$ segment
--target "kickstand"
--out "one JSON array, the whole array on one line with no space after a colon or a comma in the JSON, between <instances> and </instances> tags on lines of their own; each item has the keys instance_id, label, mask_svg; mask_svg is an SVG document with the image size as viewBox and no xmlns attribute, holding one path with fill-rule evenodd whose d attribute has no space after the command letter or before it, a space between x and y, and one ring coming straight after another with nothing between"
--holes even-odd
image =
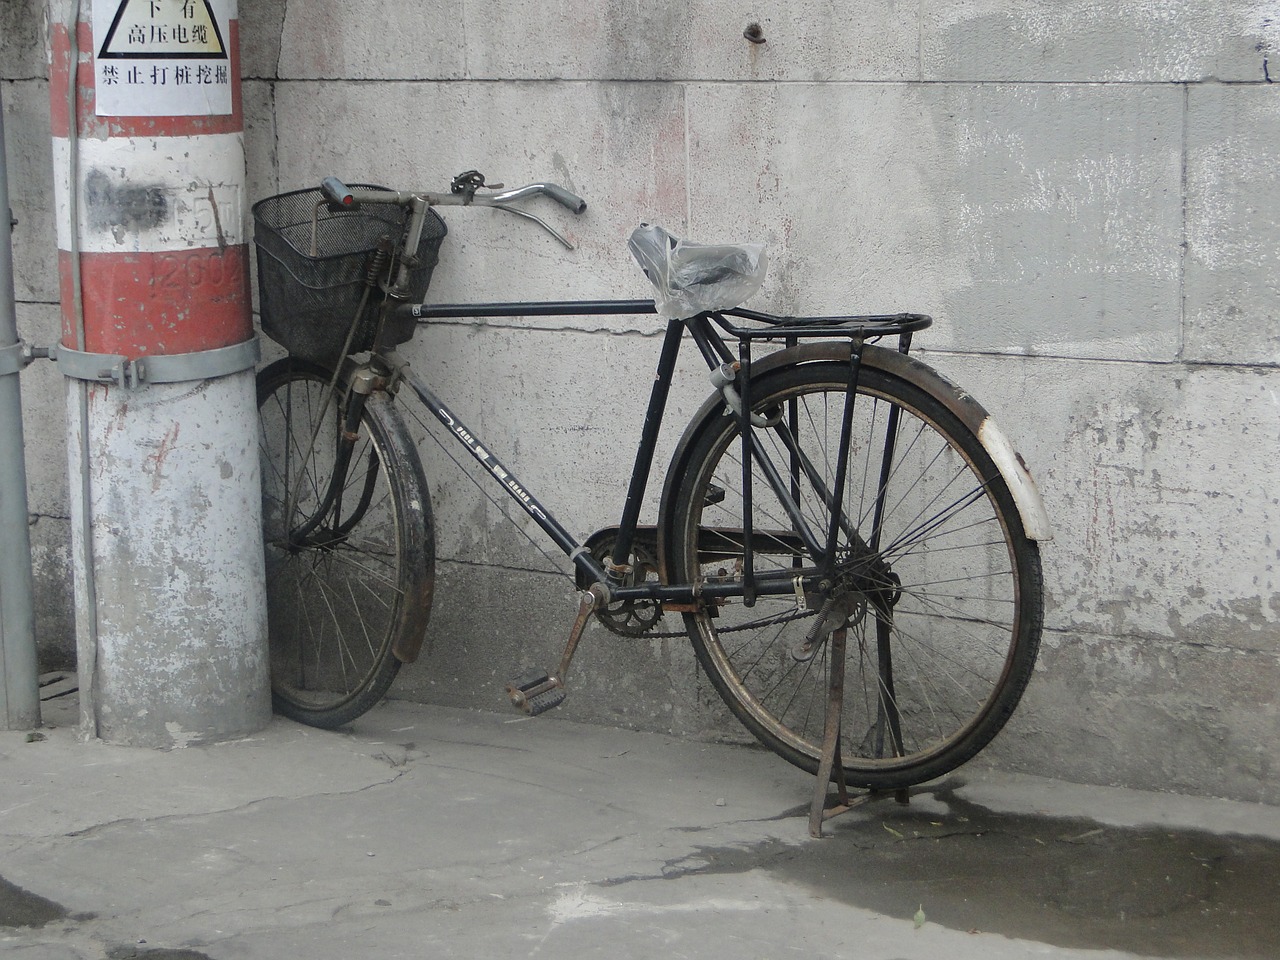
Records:
<instances>
[{"instance_id":1,"label":"kickstand","mask_svg":"<svg viewBox=\"0 0 1280 960\"><path fill-rule=\"evenodd\" d=\"M869 791L851 797L845 780L840 745L844 686L847 627L843 626L832 631L829 638L829 687L822 750L809 819L809 832L812 838L821 838L823 821L849 811L883 795L880 791ZM834 771L836 786L835 802L828 806L828 787ZM909 802L909 793L905 789L894 792L898 803Z\"/></svg>"}]
</instances>

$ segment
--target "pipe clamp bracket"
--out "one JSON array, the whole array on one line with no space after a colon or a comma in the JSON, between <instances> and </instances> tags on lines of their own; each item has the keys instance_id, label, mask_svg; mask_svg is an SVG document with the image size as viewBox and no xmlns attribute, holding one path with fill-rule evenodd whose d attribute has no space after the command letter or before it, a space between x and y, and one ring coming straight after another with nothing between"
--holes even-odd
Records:
<instances>
[{"instance_id":1,"label":"pipe clamp bracket","mask_svg":"<svg viewBox=\"0 0 1280 960\"><path fill-rule=\"evenodd\" d=\"M0 347L0 377L20 372L26 365L26 357L23 343L20 341L13 344Z\"/></svg>"},{"instance_id":2,"label":"pipe clamp bracket","mask_svg":"<svg viewBox=\"0 0 1280 960\"><path fill-rule=\"evenodd\" d=\"M122 355L90 353L75 350L60 344L50 350L50 358L56 360L62 373L66 376L91 382L112 383L131 389L137 389L149 383L175 383L217 378L252 368L260 360L261 350L259 339L255 338L226 347L183 354L144 356L132 360Z\"/></svg>"}]
</instances>

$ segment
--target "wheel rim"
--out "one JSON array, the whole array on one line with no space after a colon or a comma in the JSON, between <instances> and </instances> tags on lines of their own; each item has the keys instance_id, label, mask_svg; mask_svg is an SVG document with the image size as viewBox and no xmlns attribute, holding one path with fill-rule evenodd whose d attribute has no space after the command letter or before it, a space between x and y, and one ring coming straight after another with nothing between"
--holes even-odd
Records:
<instances>
[{"instance_id":1,"label":"wheel rim","mask_svg":"<svg viewBox=\"0 0 1280 960\"><path fill-rule=\"evenodd\" d=\"M997 475L979 449L964 451L941 433L934 418L865 384L855 406L853 446L844 492L846 509L861 530L871 530L890 409L899 409L894 465L888 476L878 537L879 551L896 579L892 602L869 603L860 617L849 603L841 750L845 769L875 777L910 770L926 779L965 760L995 734L1021 690L1011 691L1010 674L1025 633L1013 537L991 486L980 477ZM795 597L761 597L752 610L735 601L690 618L694 640L722 694L746 724L771 747L801 766L815 770L823 732L829 676L828 644L820 640L805 660L802 639L815 623L814 609L798 610ZM742 527L741 442L733 426L723 427L695 481L684 537L683 570L703 578L734 574L723 553L708 564L692 557L690 530L731 530ZM824 385L798 385L769 399L776 405L783 397L788 419L804 450L833 450L830 456L809 455L817 474L831 484L845 388L835 381ZM752 480L757 574L790 573L813 559L797 557L790 519L757 467ZM822 538L830 513L801 469L793 486L805 517ZM759 432L766 449L785 472L795 461L774 431Z\"/></svg>"},{"instance_id":2,"label":"wheel rim","mask_svg":"<svg viewBox=\"0 0 1280 960\"><path fill-rule=\"evenodd\" d=\"M385 469L385 447L367 415L362 422L345 483L335 497L328 490L337 448L339 421L334 405L323 403L328 384L313 374L292 375L266 387L260 394L260 452L263 488L263 517L272 690L289 713L336 711L368 690L373 675L386 665L402 599L403 577L398 504Z\"/></svg>"}]
</instances>

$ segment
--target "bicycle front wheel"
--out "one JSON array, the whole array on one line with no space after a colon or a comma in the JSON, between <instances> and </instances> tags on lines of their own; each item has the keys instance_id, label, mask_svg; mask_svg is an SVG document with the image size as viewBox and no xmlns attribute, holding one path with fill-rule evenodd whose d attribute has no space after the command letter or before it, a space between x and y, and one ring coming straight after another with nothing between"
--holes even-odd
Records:
<instances>
[{"instance_id":1,"label":"bicycle front wheel","mask_svg":"<svg viewBox=\"0 0 1280 960\"><path fill-rule=\"evenodd\" d=\"M859 373L837 553L845 584L826 596L835 612L813 638L820 600L799 604L795 595L761 596L751 608L736 598L684 616L699 662L730 709L763 743L797 766L816 773L823 739L829 680L830 624L847 631L840 755L848 784L890 790L936 778L970 759L992 739L1010 716L1029 680L1037 653L1042 617L1041 574L1037 544L1026 537L1011 494L978 437L936 397L901 378L865 363ZM797 513L823 545L828 533L848 375L848 364L819 362L779 367L753 384L753 409L777 423L754 431L785 497L773 490L759 457L753 455L751 521L756 576L791 579L816 563L797 532ZM741 578L744 530L742 447L737 416L710 417L691 446L675 506L670 561L673 583ZM864 571L875 568L873 589Z\"/></svg>"},{"instance_id":2,"label":"bicycle front wheel","mask_svg":"<svg viewBox=\"0 0 1280 960\"><path fill-rule=\"evenodd\" d=\"M364 713L384 696L400 666L395 649L418 650L429 614L434 576L434 537L426 482L408 431L395 409L379 394L365 399L354 442L344 436L345 385L339 380L333 399L329 397L330 370L290 357L268 366L257 376L270 663L273 704L278 713L323 729L342 726Z\"/></svg>"}]
</instances>

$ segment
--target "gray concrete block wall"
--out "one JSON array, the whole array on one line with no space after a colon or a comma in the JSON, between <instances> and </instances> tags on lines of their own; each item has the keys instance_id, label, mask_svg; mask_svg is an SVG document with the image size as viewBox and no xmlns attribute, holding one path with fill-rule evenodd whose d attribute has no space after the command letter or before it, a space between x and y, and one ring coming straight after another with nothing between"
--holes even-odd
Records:
<instances>
[{"instance_id":1,"label":"gray concrete block wall","mask_svg":"<svg viewBox=\"0 0 1280 960\"><path fill-rule=\"evenodd\" d=\"M557 179L591 202L583 218L547 212L579 245L568 254L528 224L471 211L453 212L431 300L645 296L646 285L624 250L627 232L644 219L698 239L765 239L772 272L755 305L781 312L919 309L938 321L919 341L922 355L978 395L1017 442L1037 476L1058 534L1044 549L1048 602L1044 655L1021 711L983 758L1013 768L1092 781L1280 802L1280 594L1276 582L1280 512L1274 481L1280 434L1280 177L1270 156L1280 130L1280 13L1264 0L1028 4L1001 0L927 0L914 4L688 0L672 3L336 3L272 0L241 4L250 190L257 196L311 184L326 174L429 188L472 166L508 183ZM415 342L410 357L579 536L617 519L611 470L627 468L657 345L655 322L629 319L438 323ZM399 695L501 709L501 682L526 662L552 662L575 611L572 587L510 524L511 507L484 500L422 431L442 544L432 653L397 681ZM567 715L695 735L739 737L678 640L623 641L597 629L588 636ZM32 340L56 333L43 65L24 52L41 4L24 0L0 13L10 163L34 189L11 188L26 225L18 240L20 313ZM33 510L62 516L61 439L55 430L29 428ZM25 374L32 419L62 404L52 376ZM52 606L61 570L53 536L40 575ZM697 379L676 393L673 429L707 389ZM767 43L747 44L742 30L759 23ZM51 619L41 643L56 650Z\"/></svg>"}]
</instances>

